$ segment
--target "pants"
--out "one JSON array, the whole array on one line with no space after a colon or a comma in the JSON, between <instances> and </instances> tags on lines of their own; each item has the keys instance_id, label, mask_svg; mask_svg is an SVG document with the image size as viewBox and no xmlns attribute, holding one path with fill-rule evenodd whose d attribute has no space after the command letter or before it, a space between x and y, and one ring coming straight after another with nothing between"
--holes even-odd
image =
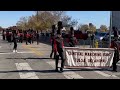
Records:
<instances>
[{"instance_id":1,"label":"pants","mask_svg":"<svg viewBox=\"0 0 120 90\"><path fill-rule=\"evenodd\" d=\"M36 37L37 45L39 44L39 37Z\"/></svg>"},{"instance_id":2,"label":"pants","mask_svg":"<svg viewBox=\"0 0 120 90\"><path fill-rule=\"evenodd\" d=\"M31 40L33 39L29 38L28 37L28 41L31 45Z\"/></svg>"},{"instance_id":3,"label":"pants","mask_svg":"<svg viewBox=\"0 0 120 90\"><path fill-rule=\"evenodd\" d=\"M3 35L3 40L5 40L5 35Z\"/></svg>"},{"instance_id":4,"label":"pants","mask_svg":"<svg viewBox=\"0 0 120 90\"><path fill-rule=\"evenodd\" d=\"M117 69L117 65L116 64L119 60L119 51L115 50L113 61L113 71L116 71Z\"/></svg>"},{"instance_id":5,"label":"pants","mask_svg":"<svg viewBox=\"0 0 120 90\"><path fill-rule=\"evenodd\" d=\"M14 42L14 46L13 49L16 50L17 50L17 42Z\"/></svg>"},{"instance_id":6,"label":"pants","mask_svg":"<svg viewBox=\"0 0 120 90\"><path fill-rule=\"evenodd\" d=\"M34 42L34 38L32 36L31 41L33 44Z\"/></svg>"},{"instance_id":7,"label":"pants","mask_svg":"<svg viewBox=\"0 0 120 90\"><path fill-rule=\"evenodd\" d=\"M56 57L56 52L53 51L55 50L52 50L50 55L51 59L54 52L54 60Z\"/></svg>"},{"instance_id":8,"label":"pants","mask_svg":"<svg viewBox=\"0 0 120 90\"><path fill-rule=\"evenodd\" d=\"M20 38L20 42L22 43L23 42L23 38L21 36Z\"/></svg>"},{"instance_id":9,"label":"pants","mask_svg":"<svg viewBox=\"0 0 120 90\"><path fill-rule=\"evenodd\" d=\"M64 59L63 52L59 52L58 51L59 55L56 55L56 69L58 69L58 67L59 57L61 57L61 69L65 68L64 67Z\"/></svg>"},{"instance_id":10,"label":"pants","mask_svg":"<svg viewBox=\"0 0 120 90\"><path fill-rule=\"evenodd\" d=\"M52 50L50 56L51 58L54 52L54 60L56 56L56 52L54 50L54 45L52 41Z\"/></svg>"},{"instance_id":11,"label":"pants","mask_svg":"<svg viewBox=\"0 0 120 90\"><path fill-rule=\"evenodd\" d=\"M26 38L26 45L28 45L28 38Z\"/></svg>"}]
</instances>

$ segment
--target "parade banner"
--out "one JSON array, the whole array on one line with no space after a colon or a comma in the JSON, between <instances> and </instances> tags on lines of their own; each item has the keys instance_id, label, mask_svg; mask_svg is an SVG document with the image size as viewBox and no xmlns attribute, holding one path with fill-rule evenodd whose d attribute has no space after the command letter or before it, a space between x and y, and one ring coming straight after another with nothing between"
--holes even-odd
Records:
<instances>
[{"instance_id":1,"label":"parade banner","mask_svg":"<svg viewBox=\"0 0 120 90\"><path fill-rule=\"evenodd\" d=\"M64 51L65 55L65 66L72 67L77 67L75 66L80 67L78 66L83 67L110 67L112 65L114 54L114 49L108 48L86 48L82 49L84 48L80 49L82 48L72 47L73 48L69 47L65 47L64 49L65 53Z\"/></svg>"}]
</instances>

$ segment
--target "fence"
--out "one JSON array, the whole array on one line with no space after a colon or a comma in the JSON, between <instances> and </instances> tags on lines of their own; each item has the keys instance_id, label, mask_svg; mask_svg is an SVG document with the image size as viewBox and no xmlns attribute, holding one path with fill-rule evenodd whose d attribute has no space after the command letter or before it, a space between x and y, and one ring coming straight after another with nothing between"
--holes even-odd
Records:
<instances>
[{"instance_id":1,"label":"fence","mask_svg":"<svg viewBox=\"0 0 120 90\"><path fill-rule=\"evenodd\" d=\"M89 37L87 40L79 39L77 40L78 42L77 46L80 47L80 46L87 47L85 46L89 47L93 48L91 47L96 48L94 47L99 48L108 48L109 42L107 41L98 41L98 45L97 47L96 40L91 40ZM49 36L41 35L40 36L40 42L48 44L51 44L50 39L50 34ZM65 46L69 46L68 43L67 44L65 37L64 40L64 44Z\"/></svg>"}]
</instances>

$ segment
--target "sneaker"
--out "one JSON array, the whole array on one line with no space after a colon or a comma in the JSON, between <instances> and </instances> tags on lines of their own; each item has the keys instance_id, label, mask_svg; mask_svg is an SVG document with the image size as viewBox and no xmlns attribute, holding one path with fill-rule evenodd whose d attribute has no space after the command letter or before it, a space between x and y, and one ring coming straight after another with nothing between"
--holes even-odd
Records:
<instances>
[{"instance_id":1,"label":"sneaker","mask_svg":"<svg viewBox=\"0 0 120 90\"><path fill-rule=\"evenodd\" d=\"M12 51L15 52L15 50Z\"/></svg>"},{"instance_id":2,"label":"sneaker","mask_svg":"<svg viewBox=\"0 0 120 90\"><path fill-rule=\"evenodd\" d=\"M58 72L58 68L54 70L56 71L57 72Z\"/></svg>"},{"instance_id":3,"label":"sneaker","mask_svg":"<svg viewBox=\"0 0 120 90\"><path fill-rule=\"evenodd\" d=\"M60 68L60 72L63 72L63 68Z\"/></svg>"},{"instance_id":4,"label":"sneaker","mask_svg":"<svg viewBox=\"0 0 120 90\"><path fill-rule=\"evenodd\" d=\"M117 72L117 70L112 70L113 72Z\"/></svg>"},{"instance_id":5,"label":"sneaker","mask_svg":"<svg viewBox=\"0 0 120 90\"><path fill-rule=\"evenodd\" d=\"M50 57L51 58L52 58L51 54Z\"/></svg>"}]
</instances>

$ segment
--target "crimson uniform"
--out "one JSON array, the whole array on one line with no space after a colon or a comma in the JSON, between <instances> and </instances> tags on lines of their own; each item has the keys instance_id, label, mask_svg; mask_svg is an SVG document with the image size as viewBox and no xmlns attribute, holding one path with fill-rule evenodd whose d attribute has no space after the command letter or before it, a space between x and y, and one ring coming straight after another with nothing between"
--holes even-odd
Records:
<instances>
[{"instance_id":1,"label":"crimson uniform","mask_svg":"<svg viewBox=\"0 0 120 90\"><path fill-rule=\"evenodd\" d=\"M28 45L28 40L30 36L27 32L26 37L26 45Z\"/></svg>"},{"instance_id":2,"label":"crimson uniform","mask_svg":"<svg viewBox=\"0 0 120 90\"><path fill-rule=\"evenodd\" d=\"M69 36L68 42L70 47L75 47L75 46L77 43L77 39L75 37L71 36L70 38Z\"/></svg>"},{"instance_id":3,"label":"crimson uniform","mask_svg":"<svg viewBox=\"0 0 120 90\"><path fill-rule=\"evenodd\" d=\"M63 48L64 47L63 38L59 37L57 37L56 39L55 37L54 44L54 49L56 53L58 53L56 56L56 71L58 71L58 65L59 57L61 57L61 66L60 71L63 71L64 65L64 61Z\"/></svg>"}]
</instances>

